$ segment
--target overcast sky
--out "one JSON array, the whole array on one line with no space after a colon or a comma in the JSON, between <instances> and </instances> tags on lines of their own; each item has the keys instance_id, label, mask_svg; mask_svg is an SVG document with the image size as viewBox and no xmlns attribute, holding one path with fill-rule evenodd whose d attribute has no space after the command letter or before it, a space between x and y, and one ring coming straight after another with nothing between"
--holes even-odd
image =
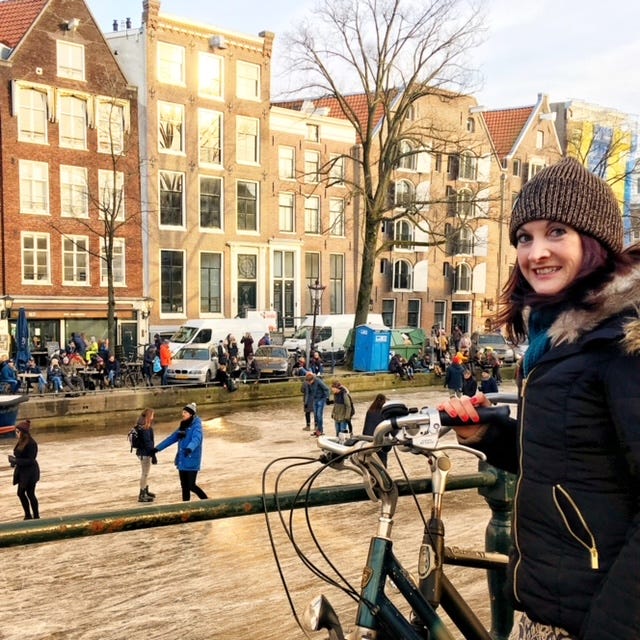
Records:
<instances>
[{"instance_id":1,"label":"overcast sky","mask_svg":"<svg viewBox=\"0 0 640 640\"><path fill-rule=\"evenodd\" d=\"M535 104L538 93L546 93L552 101L576 99L640 115L640 0L535 0L485 0L488 10L485 40L472 57L482 76L482 87L474 93L479 103L491 109ZM277 37L290 29L314 2L304 0L161 0L161 12L192 19L228 30L255 35L264 30L273 31ZM88 0L88 5L103 31L111 32L113 19L131 18L134 27L141 25L142 0Z\"/></svg>"}]
</instances>

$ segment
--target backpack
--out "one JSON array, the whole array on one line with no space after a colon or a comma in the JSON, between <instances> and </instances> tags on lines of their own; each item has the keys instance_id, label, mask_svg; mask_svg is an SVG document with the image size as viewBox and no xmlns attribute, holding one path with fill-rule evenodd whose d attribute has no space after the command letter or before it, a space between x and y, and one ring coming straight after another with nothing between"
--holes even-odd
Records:
<instances>
[{"instance_id":1,"label":"backpack","mask_svg":"<svg viewBox=\"0 0 640 640\"><path fill-rule=\"evenodd\" d=\"M350 413L348 417L348 420L351 420L355 414L355 406L353 402L353 400L350 394L347 392L346 394L349 398L351 402L351 406Z\"/></svg>"},{"instance_id":2,"label":"backpack","mask_svg":"<svg viewBox=\"0 0 640 640\"><path fill-rule=\"evenodd\" d=\"M130 430L127 437L130 444L130 450L133 451L143 447L143 439L142 430L140 426L134 425Z\"/></svg>"}]
</instances>

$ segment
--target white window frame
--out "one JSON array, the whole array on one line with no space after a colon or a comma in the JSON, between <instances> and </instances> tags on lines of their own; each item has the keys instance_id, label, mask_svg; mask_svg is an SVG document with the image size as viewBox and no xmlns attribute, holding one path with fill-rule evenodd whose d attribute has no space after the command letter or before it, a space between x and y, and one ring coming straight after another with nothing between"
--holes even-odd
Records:
<instances>
[{"instance_id":1,"label":"white window frame","mask_svg":"<svg viewBox=\"0 0 640 640\"><path fill-rule=\"evenodd\" d=\"M278 196L279 216L279 232L292 233L295 231L295 194L290 192L280 192Z\"/></svg>"},{"instance_id":2,"label":"white window frame","mask_svg":"<svg viewBox=\"0 0 640 640\"><path fill-rule=\"evenodd\" d=\"M49 202L49 168L47 163L21 159L19 160L20 200L20 213L49 215L50 211Z\"/></svg>"},{"instance_id":3,"label":"white window frame","mask_svg":"<svg viewBox=\"0 0 640 640\"><path fill-rule=\"evenodd\" d=\"M120 156L124 151L124 137L129 117L128 110L128 105L125 101L111 100L98 100L97 109L97 131L98 143L97 147L98 153L106 153L115 156Z\"/></svg>"},{"instance_id":4,"label":"white window frame","mask_svg":"<svg viewBox=\"0 0 640 640\"><path fill-rule=\"evenodd\" d=\"M24 142L43 144L48 143L48 97L46 91L32 87L21 87L16 90L19 92L18 99L18 140Z\"/></svg>"},{"instance_id":5,"label":"white window frame","mask_svg":"<svg viewBox=\"0 0 640 640\"><path fill-rule=\"evenodd\" d=\"M60 183L61 217L80 218L89 218L88 171L86 167L67 165L60 165Z\"/></svg>"},{"instance_id":6,"label":"white window frame","mask_svg":"<svg viewBox=\"0 0 640 640\"><path fill-rule=\"evenodd\" d=\"M160 170L158 176L159 183L158 190L159 197L158 218L158 223L160 227L175 228L185 228L186 223L185 208L185 188L186 178L185 173L166 170ZM171 182L175 181L179 181L180 190L166 190L175 193L180 193L180 222L177 224L170 224L162 221L162 206L163 178L171 177Z\"/></svg>"},{"instance_id":7,"label":"white window frame","mask_svg":"<svg viewBox=\"0 0 640 640\"><path fill-rule=\"evenodd\" d=\"M208 251L204 251L200 253L199 263L200 281L200 310L201 314L221 314L223 311L224 287L225 280L224 275L224 256L222 252ZM209 279L207 280L213 282L213 295L207 295L207 299L214 300L214 309L204 309L202 303L204 297L205 291L203 280L203 256L211 256L216 258L220 266L207 267L206 274L216 273L217 277L215 281Z\"/></svg>"},{"instance_id":8,"label":"white window frame","mask_svg":"<svg viewBox=\"0 0 640 640\"><path fill-rule=\"evenodd\" d=\"M395 183L394 196L395 206L399 208L405 208L415 202L415 185L409 180L400 180Z\"/></svg>"},{"instance_id":9,"label":"white window frame","mask_svg":"<svg viewBox=\"0 0 640 640\"><path fill-rule=\"evenodd\" d=\"M331 164L329 172L329 176L331 180L330 186L339 187L345 187L345 155L333 154L330 157Z\"/></svg>"},{"instance_id":10,"label":"white window frame","mask_svg":"<svg viewBox=\"0 0 640 640\"><path fill-rule=\"evenodd\" d=\"M126 273L125 250L125 238L114 237L113 240L112 270L114 287L126 287ZM104 238L101 239L100 266L100 287L107 287L107 265Z\"/></svg>"},{"instance_id":11,"label":"white window frame","mask_svg":"<svg viewBox=\"0 0 640 640\"><path fill-rule=\"evenodd\" d=\"M249 100L260 100L261 90L261 69L260 65L241 60L236 61L236 97Z\"/></svg>"},{"instance_id":12,"label":"white window frame","mask_svg":"<svg viewBox=\"0 0 640 640\"><path fill-rule=\"evenodd\" d=\"M305 150L304 157L304 182L310 184L316 184L319 182L320 162L320 153L317 151L309 150Z\"/></svg>"},{"instance_id":13,"label":"white window frame","mask_svg":"<svg viewBox=\"0 0 640 640\"><path fill-rule=\"evenodd\" d=\"M183 155L185 147L185 112L184 105L170 102L158 101L158 150L162 153ZM170 133L171 135L171 140L167 142ZM163 127L167 134L163 135ZM175 135L176 131L180 135Z\"/></svg>"},{"instance_id":14,"label":"white window frame","mask_svg":"<svg viewBox=\"0 0 640 640\"><path fill-rule=\"evenodd\" d=\"M219 166L223 165L223 113L214 110L202 109L198 109L198 145L199 161L200 165ZM202 144L209 142L214 144Z\"/></svg>"},{"instance_id":15,"label":"white window frame","mask_svg":"<svg viewBox=\"0 0 640 640\"><path fill-rule=\"evenodd\" d=\"M397 169L401 171L406 171L415 172L417 169L417 154L414 148L408 141L402 140L399 147L400 151L400 157L398 160Z\"/></svg>"},{"instance_id":16,"label":"white window frame","mask_svg":"<svg viewBox=\"0 0 640 640\"><path fill-rule=\"evenodd\" d=\"M340 237L345 237L345 200L342 198L337 198L331 197L329 200L329 235Z\"/></svg>"},{"instance_id":17,"label":"white window frame","mask_svg":"<svg viewBox=\"0 0 640 640\"><path fill-rule=\"evenodd\" d=\"M394 241L413 242L415 230L413 225L408 219L402 219L394 221ZM394 251L413 251L415 247L411 246L394 246Z\"/></svg>"},{"instance_id":18,"label":"white window frame","mask_svg":"<svg viewBox=\"0 0 640 640\"><path fill-rule=\"evenodd\" d=\"M260 119L244 116L236 116L236 161L241 164L258 165L260 160Z\"/></svg>"},{"instance_id":19,"label":"white window frame","mask_svg":"<svg viewBox=\"0 0 640 640\"><path fill-rule=\"evenodd\" d=\"M200 196L199 200L200 204L199 215L199 227L204 231L219 231L223 230L224 220L224 185L222 177L207 175L199 175L199 184ZM202 223L202 212L201 208L202 202L202 183L203 179L213 181L219 183L219 220L220 222L218 226L204 226Z\"/></svg>"},{"instance_id":20,"label":"white window frame","mask_svg":"<svg viewBox=\"0 0 640 640\"><path fill-rule=\"evenodd\" d=\"M455 293L470 293L472 290L472 270L469 264L461 263L455 267L454 278L454 287L453 289Z\"/></svg>"},{"instance_id":21,"label":"white window frame","mask_svg":"<svg viewBox=\"0 0 640 640\"><path fill-rule=\"evenodd\" d=\"M61 147L85 150L87 149L87 128L88 102L86 97L77 95L73 95L62 93L57 96L59 129L59 143Z\"/></svg>"},{"instance_id":22,"label":"white window frame","mask_svg":"<svg viewBox=\"0 0 640 640\"><path fill-rule=\"evenodd\" d=\"M459 179L473 181L477 180L477 157L470 151L465 151L460 154L458 175Z\"/></svg>"},{"instance_id":23,"label":"white window frame","mask_svg":"<svg viewBox=\"0 0 640 640\"><path fill-rule=\"evenodd\" d=\"M90 286L89 251L89 236L65 235L62 238L61 252L62 250L62 284L72 286ZM81 277L84 273L84 279Z\"/></svg>"},{"instance_id":24,"label":"white window frame","mask_svg":"<svg viewBox=\"0 0 640 640\"><path fill-rule=\"evenodd\" d=\"M243 179L236 181L236 226L238 233L255 233L259 230L260 224L260 183L256 181ZM245 227L240 227L239 222L239 214L240 216L239 208L240 198L238 197L239 191L240 183L248 185L253 185L255 192L255 197L252 202L255 202L255 228Z\"/></svg>"},{"instance_id":25,"label":"white window frame","mask_svg":"<svg viewBox=\"0 0 640 640\"><path fill-rule=\"evenodd\" d=\"M98 173L99 195L98 199L99 215L100 220L104 220L107 212L109 219L120 221L125 221L125 189L124 172L118 171L104 170L100 169Z\"/></svg>"},{"instance_id":26,"label":"white window frame","mask_svg":"<svg viewBox=\"0 0 640 640\"><path fill-rule=\"evenodd\" d=\"M83 45L67 41L57 40L56 45L57 76L74 80L85 81L85 48Z\"/></svg>"},{"instance_id":27,"label":"white window frame","mask_svg":"<svg viewBox=\"0 0 640 640\"><path fill-rule=\"evenodd\" d=\"M278 155L279 177L282 180L295 180L295 148L287 146L278 146Z\"/></svg>"},{"instance_id":28,"label":"white window frame","mask_svg":"<svg viewBox=\"0 0 640 640\"><path fill-rule=\"evenodd\" d=\"M306 234L316 234L318 235L322 233L320 197L315 195L305 196L305 207L304 205L305 216L304 229ZM315 202L315 206L310 206L314 204Z\"/></svg>"},{"instance_id":29,"label":"white window frame","mask_svg":"<svg viewBox=\"0 0 640 640\"><path fill-rule=\"evenodd\" d=\"M536 130L536 149L540 150L544 148L545 135L543 130Z\"/></svg>"},{"instance_id":30,"label":"white window frame","mask_svg":"<svg viewBox=\"0 0 640 640\"><path fill-rule=\"evenodd\" d=\"M186 82L185 64L186 56L185 47L170 43L158 41L157 46L157 80L162 83L181 86L185 86Z\"/></svg>"},{"instance_id":31,"label":"white window frame","mask_svg":"<svg viewBox=\"0 0 640 640\"><path fill-rule=\"evenodd\" d=\"M198 87L199 95L206 98L217 99L221 99L224 94L224 62L222 57L217 55L205 52L199 52L198 83Z\"/></svg>"},{"instance_id":32,"label":"white window frame","mask_svg":"<svg viewBox=\"0 0 640 640\"><path fill-rule=\"evenodd\" d=\"M21 253L22 285L34 285L51 284L51 267L50 244L50 235L46 233L23 232L21 234ZM29 267L33 272L33 278L27 278L27 273ZM27 247L27 241L31 241L33 246ZM39 270L42 274L42 277L39 276Z\"/></svg>"},{"instance_id":33,"label":"white window frame","mask_svg":"<svg viewBox=\"0 0 640 640\"><path fill-rule=\"evenodd\" d=\"M411 263L405 259L398 259L393 264L393 283L392 287L393 291L412 291L413 287L413 269ZM404 279L406 286L399 286Z\"/></svg>"}]
</instances>

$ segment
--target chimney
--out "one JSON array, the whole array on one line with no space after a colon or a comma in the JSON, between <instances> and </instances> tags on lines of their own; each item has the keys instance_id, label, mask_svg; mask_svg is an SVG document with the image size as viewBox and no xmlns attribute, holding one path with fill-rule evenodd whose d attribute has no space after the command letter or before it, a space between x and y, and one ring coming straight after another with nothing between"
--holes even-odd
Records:
<instances>
[{"instance_id":1,"label":"chimney","mask_svg":"<svg viewBox=\"0 0 640 640\"><path fill-rule=\"evenodd\" d=\"M114 19L112 25L113 30L114 32L118 31L118 20Z\"/></svg>"}]
</instances>

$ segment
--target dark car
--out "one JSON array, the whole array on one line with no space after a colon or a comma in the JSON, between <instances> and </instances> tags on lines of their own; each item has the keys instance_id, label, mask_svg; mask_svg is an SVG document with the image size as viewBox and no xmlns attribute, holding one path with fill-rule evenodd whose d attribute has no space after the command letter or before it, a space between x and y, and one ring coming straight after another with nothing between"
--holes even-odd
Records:
<instances>
[{"instance_id":1,"label":"dark car","mask_svg":"<svg viewBox=\"0 0 640 640\"><path fill-rule=\"evenodd\" d=\"M516 353L512 345L508 343L502 334L498 333L488 333L484 334L474 333L471 337L472 344L471 351L472 359L479 352L483 352L489 347L496 353L497 357L506 364L513 364L516 360Z\"/></svg>"},{"instance_id":2,"label":"dark car","mask_svg":"<svg viewBox=\"0 0 640 640\"><path fill-rule=\"evenodd\" d=\"M291 377L292 371L294 364L294 358L285 347L277 345L264 345L257 348L254 354L254 360L261 378L274 377Z\"/></svg>"}]
</instances>

